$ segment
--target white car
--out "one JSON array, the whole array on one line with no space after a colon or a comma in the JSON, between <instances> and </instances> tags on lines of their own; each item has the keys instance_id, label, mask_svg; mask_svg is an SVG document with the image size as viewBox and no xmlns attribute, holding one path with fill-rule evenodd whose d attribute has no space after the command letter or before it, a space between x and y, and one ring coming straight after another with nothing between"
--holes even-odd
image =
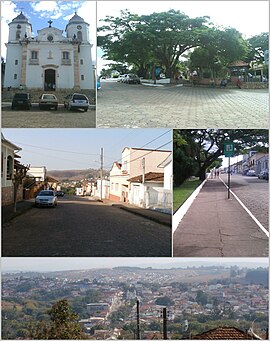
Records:
<instances>
[{"instance_id":1,"label":"white car","mask_svg":"<svg viewBox=\"0 0 270 341\"><path fill-rule=\"evenodd\" d=\"M39 192L35 199L35 205L38 207L43 206L47 206L55 208L57 205L57 198L53 190L43 190Z\"/></svg>"},{"instance_id":2,"label":"white car","mask_svg":"<svg viewBox=\"0 0 270 341\"><path fill-rule=\"evenodd\" d=\"M78 109L82 109L86 112L88 110L89 106L89 100L86 95L79 93L74 93L65 97L64 102L64 107L71 111L71 110Z\"/></svg>"}]
</instances>

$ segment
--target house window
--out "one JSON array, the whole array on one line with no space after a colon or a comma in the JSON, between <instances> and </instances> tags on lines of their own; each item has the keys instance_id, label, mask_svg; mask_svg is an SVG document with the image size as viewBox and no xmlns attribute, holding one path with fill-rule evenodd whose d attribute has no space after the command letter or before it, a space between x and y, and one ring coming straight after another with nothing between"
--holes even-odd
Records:
<instances>
[{"instance_id":1,"label":"house window","mask_svg":"<svg viewBox=\"0 0 270 341\"><path fill-rule=\"evenodd\" d=\"M119 189L119 184L117 182L115 185L115 191L118 191Z\"/></svg>"},{"instance_id":2,"label":"house window","mask_svg":"<svg viewBox=\"0 0 270 341\"><path fill-rule=\"evenodd\" d=\"M77 32L77 37L78 41L82 41L82 32L80 31Z\"/></svg>"},{"instance_id":3,"label":"house window","mask_svg":"<svg viewBox=\"0 0 270 341\"><path fill-rule=\"evenodd\" d=\"M14 74L14 78L16 81L17 77L17 74Z\"/></svg>"},{"instance_id":4,"label":"house window","mask_svg":"<svg viewBox=\"0 0 270 341\"><path fill-rule=\"evenodd\" d=\"M18 60L15 60L15 65L18 65Z\"/></svg>"},{"instance_id":5,"label":"house window","mask_svg":"<svg viewBox=\"0 0 270 341\"><path fill-rule=\"evenodd\" d=\"M80 64L83 65L83 59L80 59Z\"/></svg>"},{"instance_id":6,"label":"house window","mask_svg":"<svg viewBox=\"0 0 270 341\"><path fill-rule=\"evenodd\" d=\"M69 52L65 51L63 53L63 58L64 60L68 60L69 58Z\"/></svg>"},{"instance_id":7,"label":"house window","mask_svg":"<svg viewBox=\"0 0 270 341\"><path fill-rule=\"evenodd\" d=\"M81 80L84 80L84 75L81 75Z\"/></svg>"},{"instance_id":8,"label":"house window","mask_svg":"<svg viewBox=\"0 0 270 341\"><path fill-rule=\"evenodd\" d=\"M38 59L38 52L36 51L31 51L31 59Z\"/></svg>"},{"instance_id":9,"label":"house window","mask_svg":"<svg viewBox=\"0 0 270 341\"><path fill-rule=\"evenodd\" d=\"M123 171L127 171L127 161L124 161L123 164L122 169Z\"/></svg>"},{"instance_id":10,"label":"house window","mask_svg":"<svg viewBox=\"0 0 270 341\"><path fill-rule=\"evenodd\" d=\"M13 158L9 155L7 158L7 173L6 178L7 180L11 180L12 179L13 169Z\"/></svg>"}]
</instances>

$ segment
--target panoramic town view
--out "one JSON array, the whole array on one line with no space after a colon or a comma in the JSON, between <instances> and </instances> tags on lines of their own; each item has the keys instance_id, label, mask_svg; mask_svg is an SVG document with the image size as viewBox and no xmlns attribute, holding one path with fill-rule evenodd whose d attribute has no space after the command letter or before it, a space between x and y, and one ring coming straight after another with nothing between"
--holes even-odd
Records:
<instances>
[{"instance_id":1,"label":"panoramic town view","mask_svg":"<svg viewBox=\"0 0 270 341\"><path fill-rule=\"evenodd\" d=\"M2 339L98 339L204 339L211 335L210 339L225 339L229 334L231 339L268 339L268 263L266 259L245 259L244 261L233 259L222 261L216 258L212 260L193 259L195 261L164 258L157 260L141 258L135 261L106 259L93 259L71 260L69 264L63 259L55 258L53 264L47 258L30 259L24 258L4 258L2 272Z\"/></svg>"},{"instance_id":2,"label":"panoramic town view","mask_svg":"<svg viewBox=\"0 0 270 341\"><path fill-rule=\"evenodd\" d=\"M212 127L235 128L262 128L268 119L268 57L269 1L246 2L243 10L243 1L234 1L233 6L225 1L159 1L154 6L152 1L103 1L97 3L98 22L97 27L97 72L100 80L97 98L98 104L97 127L140 127L203 128ZM261 15L254 15L254 10Z\"/></svg>"},{"instance_id":3,"label":"panoramic town view","mask_svg":"<svg viewBox=\"0 0 270 341\"><path fill-rule=\"evenodd\" d=\"M268 257L269 222L268 217L269 196L268 175L269 158L268 149L268 130L233 129L229 130L201 129L203 130L174 130L174 200L173 233L174 256L183 256L190 257L194 256L247 257L251 256Z\"/></svg>"},{"instance_id":4,"label":"panoramic town view","mask_svg":"<svg viewBox=\"0 0 270 341\"><path fill-rule=\"evenodd\" d=\"M171 256L172 155L172 132L168 129L141 129L128 132L123 129L86 130L22 129L4 129L2 136L3 169L2 188L2 255L8 256Z\"/></svg>"}]
</instances>

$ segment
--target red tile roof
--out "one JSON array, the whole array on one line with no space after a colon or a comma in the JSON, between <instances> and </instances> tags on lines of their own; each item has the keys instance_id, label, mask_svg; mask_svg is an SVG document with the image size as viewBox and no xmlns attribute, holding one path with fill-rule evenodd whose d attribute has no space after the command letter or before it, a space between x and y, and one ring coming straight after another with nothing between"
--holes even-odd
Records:
<instances>
[{"instance_id":1,"label":"red tile roof","mask_svg":"<svg viewBox=\"0 0 270 341\"><path fill-rule=\"evenodd\" d=\"M163 182L164 180L164 173L156 172L149 172L145 174L145 181L148 182ZM140 175L129 179L128 181L133 182L142 183L142 175Z\"/></svg>"},{"instance_id":2,"label":"red tile roof","mask_svg":"<svg viewBox=\"0 0 270 341\"><path fill-rule=\"evenodd\" d=\"M217 328L207 331L203 333L192 336L192 339L203 340L245 340L252 339L252 337L246 332L234 327L217 327Z\"/></svg>"}]
</instances>

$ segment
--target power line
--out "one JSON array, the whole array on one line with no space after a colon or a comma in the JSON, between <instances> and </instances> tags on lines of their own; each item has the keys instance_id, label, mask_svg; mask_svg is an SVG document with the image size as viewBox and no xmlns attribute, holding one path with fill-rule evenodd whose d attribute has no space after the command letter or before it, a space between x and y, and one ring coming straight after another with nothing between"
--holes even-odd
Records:
<instances>
[{"instance_id":1,"label":"power line","mask_svg":"<svg viewBox=\"0 0 270 341\"><path fill-rule=\"evenodd\" d=\"M36 146L32 145L19 142L14 142L17 144L19 144L29 146L35 148L49 150L51 151L62 152L74 154L87 155L87 156L91 155L92 156L96 156L100 154L95 154L83 153L72 151L61 150L48 148L44 147Z\"/></svg>"},{"instance_id":2,"label":"power line","mask_svg":"<svg viewBox=\"0 0 270 341\"><path fill-rule=\"evenodd\" d=\"M166 132L162 134L150 141L145 144L139 148L136 149L141 149L153 142L165 135L170 132L172 131L170 130L166 131ZM113 162L118 162L123 160L121 159L123 158L119 159ZM110 167L111 165L112 164L104 166L104 168ZM137 151L134 151L130 153L130 156L134 153Z\"/></svg>"}]
</instances>

